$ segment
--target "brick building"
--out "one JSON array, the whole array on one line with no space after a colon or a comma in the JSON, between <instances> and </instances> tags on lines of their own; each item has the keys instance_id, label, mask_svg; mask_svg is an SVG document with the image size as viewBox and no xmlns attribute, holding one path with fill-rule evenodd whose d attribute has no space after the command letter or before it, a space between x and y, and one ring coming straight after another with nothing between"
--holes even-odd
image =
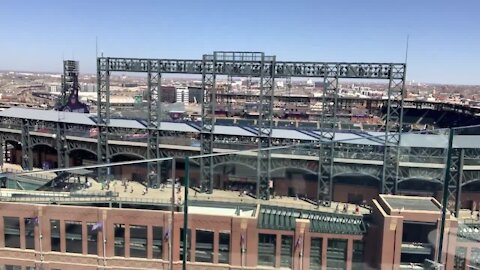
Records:
<instances>
[{"instance_id":1,"label":"brick building","mask_svg":"<svg viewBox=\"0 0 480 270\"><path fill-rule=\"evenodd\" d=\"M424 259L434 259L438 251L440 216L440 205L434 198L382 195L373 201L371 213L350 208L345 211L329 209L309 209L267 204L239 204L195 202L189 208L187 252L188 269L425 269L421 266ZM174 212L172 228L170 211L140 209L146 206L130 204L124 208L89 206L73 206L3 202L0 205L0 259L5 269L60 269L168 269L170 247L173 251L173 269L181 269L183 256L181 236L183 232L183 212ZM448 216L443 244L443 257L448 269L464 269L468 265L480 265L480 235L477 224L468 224Z\"/></svg>"}]
</instances>

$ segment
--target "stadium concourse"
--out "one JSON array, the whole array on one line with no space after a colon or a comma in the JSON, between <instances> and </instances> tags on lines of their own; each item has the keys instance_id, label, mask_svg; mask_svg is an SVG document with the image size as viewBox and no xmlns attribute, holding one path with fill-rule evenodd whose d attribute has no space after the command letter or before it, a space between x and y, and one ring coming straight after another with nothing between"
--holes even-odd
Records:
<instances>
[{"instance_id":1,"label":"stadium concourse","mask_svg":"<svg viewBox=\"0 0 480 270\"><path fill-rule=\"evenodd\" d=\"M147 128L139 120L111 119L109 140L112 162L127 163L109 168L110 176L105 184L96 181L96 160L95 117L83 114L14 108L0 112L1 123L0 132L4 151L0 213L0 253L3 263L11 267L54 269L168 269L181 269L181 261L185 258L189 269L430 269L423 263L440 253L447 269L465 269L466 265L480 265L478 250L480 235L477 210L473 208L479 195L476 174L480 169L476 154L480 144L477 135L454 135L453 147L463 153L461 170L463 175L462 208L457 217L448 214L445 222L447 230L441 236L441 205L436 198L441 194L447 136L441 133L425 134L403 133L398 193L418 195L410 196L379 194L379 178L382 166L383 140L381 132L342 131L335 134L336 154L334 162L334 202L329 206L315 205L317 151L303 146L321 139L317 129L275 128L271 136L281 145L293 144L299 146L272 151L272 199L259 201L249 195L255 170L249 153L235 151L255 148L255 127L239 125L218 125L215 129L217 138L214 151L230 157L215 169L215 191L211 194L200 192L195 157L188 165L182 160L199 152L197 137L200 129L195 122L161 122L162 140L159 146L164 155L175 159L175 170L163 171L160 183L148 183L145 162L145 138L141 136ZM56 167L60 151L73 169L61 169L53 173L48 170ZM62 138L66 141L66 149L57 148L59 123L66 128ZM187 179L190 183L187 208L184 197ZM188 239L182 238L186 222ZM127 164L132 160L138 160L137 164Z\"/></svg>"},{"instance_id":2,"label":"stadium concourse","mask_svg":"<svg viewBox=\"0 0 480 270\"><path fill-rule=\"evenodd\" d=\"M96 118L92 115L18 108L10 108L0 113L1 125L0 129L5 161L25 167L48 168L57 168L59 157L68 160L67 166L77 166L97 163ZM372 131L344 130L335 133L335 152L333 172L333 200L348 203L368 203L380 193L384 150L384 133ZM313 128L295 128L277 127L272 130L272 143L277 146L288 145L300 145L282 150L272 151L272 167L273 193L279 196L302 197L315 201L317 192L318 154L314 148L301 145L318 142L321 137L320 130ZM444 169L448 136L440 130L420 133L403 133L400 147L401 151L397 194L432 196L440 200L444 176ZM462 178L461 208L469 209L480 200L480 153L480 135L468 135L471 129L466 129L454 136L453 145L457 159L462 155L462 165L459 171ZM201 129L197 122L169 122L165 121L160 124L160 150L163 156L176 157L176 176L184 177L184 157L198 154L200 150L198 137ZM128 119L111 119L110 126L109 147L111 154L111 162L146 159L146 126L142 120ZM251 190L255 188L256 161L243 156L236 159L218 160L214 168L214 189L219 190ZM256 149L257 130L254 126L240 124L230 125L215 125L214 153L227 153L240 150ZM124 166L121 173L124 177L143 183L147 178L147 169L144 164ZM201 186L198 164L194 161L190 169L192 186ZM30 125L29 137L31 142L28 150L22 149L22 129L27 121ZM58 151L58 125L65 125L65 151ZM160 183L146 183L150 188L159 187ZM163 179L168 178L169 168L163 172ZM119 175L120 171L115 167L111 173Z\"/></svg>"}]
</instances>

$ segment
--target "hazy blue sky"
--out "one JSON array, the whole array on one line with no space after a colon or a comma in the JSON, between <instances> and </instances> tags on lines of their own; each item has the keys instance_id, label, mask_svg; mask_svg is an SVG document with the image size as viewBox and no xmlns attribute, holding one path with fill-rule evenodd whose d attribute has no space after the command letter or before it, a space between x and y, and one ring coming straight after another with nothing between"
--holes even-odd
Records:
<instances>
[{"instance_id":1,"label":"hazy blue sky","mask_svg":"<svg viewBox=\"0 0 480 270\"><path fill-rule=\"evenodd\" d=\"M405 1L374 0L327 1L317 0L293 1L232 0L216 1L207 0L143 1L106 1L98 0L54 1L44 0L40 1L0 0L0 69L43 71L62 71L62 58L74 58L81 61L81 72L95 72L95 37L98 36L100 50L107 56L163 58L187 58L200 59L202 54L218 50L244 50L261 51L276 55L278 60L399 62L404 61L406 36L410 33L410 51L408 63L408 80L428 82L480 84L480 1L409 0Z\"/></svg>"}]
</instances>

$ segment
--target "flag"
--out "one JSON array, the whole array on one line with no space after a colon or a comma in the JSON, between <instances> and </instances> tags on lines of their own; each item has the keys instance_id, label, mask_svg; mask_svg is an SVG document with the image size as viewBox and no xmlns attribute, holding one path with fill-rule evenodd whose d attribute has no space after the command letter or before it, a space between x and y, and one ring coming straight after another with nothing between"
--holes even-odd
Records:
<instances>
[{"instance_id":1,"label":"flag","mask_svg":"<svg viewBox=\"0 0 480 270\"><path fill-rule=\"evenodd\" d=\"M103 227L103 222L98 222L93 225L91 230L92 232L98 230L96 231L101 231Z\"/></svg>"},{"instance_id":2,"label":"flag","mask_svg":"<svg viewBox=\"0 0 480 270\"><path fill-rule=\"evenodd\" d=\"M163 236L164 241L168 241L170 237L170 228L167 228L167 230L165 230L164 237Z\"/></svg>"},{"instance_id":3,"label":"flag","mask_svg":"<svg viewBox=\"0 0 480 270\"><path fill-rule=\"evenodd\" d=\"M37 215L36 217L26 218L27 224L31 224L38 225L39 221L39 217Z\"/></svg>"},{"instance_id":4,"label":"flag","mask_svg":"<svg viewBox=\"0 0 480 270\"><path fill-rule=\"evenodd\" d=\"M298 237L295 243L295 249L299 248L302 244L303 240L303 237L301 236L299 237Z\"/></svg>"},{"instance_id":5,"label":"flag","mask_svg":"<svg viewBox=\"0 0 480 270\"><path fill-rule=\"evenodd\" d=\"M245 235L243 234L241 234L240 243L242 250L245 246Z\"/></svg>"}]
</instances>

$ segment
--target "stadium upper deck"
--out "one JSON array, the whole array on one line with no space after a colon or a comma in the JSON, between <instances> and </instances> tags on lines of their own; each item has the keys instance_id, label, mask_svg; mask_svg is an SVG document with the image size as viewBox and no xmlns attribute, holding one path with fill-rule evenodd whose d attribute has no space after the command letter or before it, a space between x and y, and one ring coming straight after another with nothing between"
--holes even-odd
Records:
<instances>
[{"instance_id":1,"label":"stadium upper deck","mask_svg":"<svg viewBox=\"0 0 480 270\"><path fill-rule=\"evenodd\" d=\"M7 119L26 119L53 123L57 122L93 128L97 125L95 116L86 114L40 110L36 109L16 108L10 108L0 113L0 118ZM445 148L447 136L434 134L416 133L403 133L400 147L408 147L433 148ZM346 143L372 145L382 145L384 142L384 132L364 131L357 131L353 130L336 132L334 140ZM321 134L318 129L298 128L274 128L272 132L272 139L296 140L299 142L313 142L321 140ZM258 129L252 126L239 124L235 125L227 125L215 125L214 131L215 135L224 136L249 137L254 138L258 135ZM201 126L196 122L186 121L184 122L162 122L158 130L170 132L175 132L195 135L200 133ZM111 119L109 127L114 128L131 129L132 133L143 134L147 129L146 124L143 120L127 119ZM466 148L475 149L480 148L480 135L458 135L454 137L453 148ZM8 128L8 122L2 122L2 128Z\"/></svg>"}]
</instances>

